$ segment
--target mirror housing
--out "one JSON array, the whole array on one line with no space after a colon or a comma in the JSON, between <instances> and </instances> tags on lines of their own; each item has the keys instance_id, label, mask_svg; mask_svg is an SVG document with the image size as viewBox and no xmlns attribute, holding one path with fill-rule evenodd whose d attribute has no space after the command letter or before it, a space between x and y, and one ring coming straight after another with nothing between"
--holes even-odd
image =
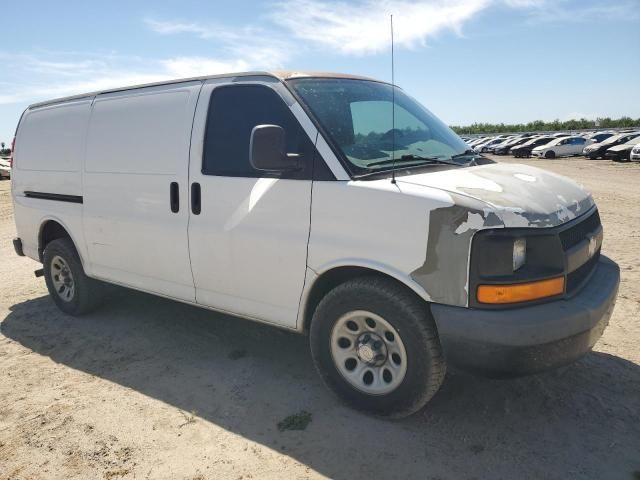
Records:
<instances>
[{"instance_id":1,"label":"mirror housing","mask_svg":"<svg viewBox=\"0 0 640 480\"><path fill-rule=\"evenodd\" d=\"M293 154L287 154L285 149L286 145L284 129L277 125L264 124L255 126L252 130L249 145L250 153L249 157L250 163L256 170L272 172L281 172L295 170L298 168L297 155Z\"/></svg>"}]
</instances>

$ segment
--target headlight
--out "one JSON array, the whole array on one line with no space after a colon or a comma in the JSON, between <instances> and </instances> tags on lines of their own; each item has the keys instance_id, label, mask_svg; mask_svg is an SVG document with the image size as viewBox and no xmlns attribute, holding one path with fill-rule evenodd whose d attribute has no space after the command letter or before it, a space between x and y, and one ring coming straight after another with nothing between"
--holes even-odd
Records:
<instances>
[{"instance_id":1,"label":"headlight","mask_svg":"<svg viewBox=\"0 0 640 480\"><path fill-rule=\"evenodd\" d=\"M492 303L510 303L538 299L551 293L545 289L542 295L537 282L560 277L564 274L565 264L564 250L557 232L536 228L497 228L478 231L475 235L472 244L469 271L470 306L482 308ZM487 292L500 293L493 301L488 301ZM560 288L559 283L553 283L554 290ZM490 286L499 287L498 290L491 290ZM509 285L519 285L512 289ZM480 289L483 295L479 297ZM507 296L510 300L506 301Z\"/></svg>"},{"instance_id":2,"label":"headlight","mask_svg":"<svg viewBox=\"0 0 640 480\"><path fill-rule=\"evenodd\" d=\"M525 264L526 260L526 238L519 238L514 241L513 246L513 270L514 272L521 268Z\"/></svg>"}]
</instances>

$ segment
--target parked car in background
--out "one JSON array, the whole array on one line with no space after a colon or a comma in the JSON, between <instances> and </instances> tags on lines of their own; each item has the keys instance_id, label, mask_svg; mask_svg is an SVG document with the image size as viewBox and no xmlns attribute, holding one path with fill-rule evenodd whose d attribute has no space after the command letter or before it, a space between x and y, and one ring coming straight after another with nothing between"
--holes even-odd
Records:
<instances>
[{"instance_id":1,"label":"parked car in background","mask_svg":"<svg viewBox=\"0 0 640 480\"><path fill-rule=\"evenodd\" d=\"M615 134L612 132L596 132L585 137L591 140L593 140L593 143L598 143L609 138Z\"/></svg>"},{"instance_id":2,"label":"parked car in background","mask_svg":"<svg viewBox=\"0 0 640 480\"><path fill-rule=\"evenodd\" d=\"M511 141L514 137L509 136L505 138L501 139L496 143L491 144L486 146L485 152L489 153L494 153L495 149L500 147Z\"/></svg>"},{"instance_id":3,"label":"parked car in background","mask_svg":"<svg viewBox=\"0 0 640 480\"><path fill-rule=\"evenodd\" d=\"M629 161L632 149L637 145L640 144L640 135L625 143L617 145L606 150L604 157L611 160L618 161Z\"/></svg>"},{"instance_id":4,"label":"parked car in background","mask_svg":"<svg viewBox=\"0 0 640 480\"><path fill-rule=\"evenodd\" d=\"M497 155L504 155L508 154L511 148L518 145L525 143L530 140L530 136L518 136L508 140L494 147L493 153Z\"/></svg>"},{"instance_id":5,"label":"parked car in background","mask_svg":"<svg viewBox=\"0 0 640 480\"><path fill-rule=\"evenodd\" d=\"M569 137L559 137L545 145L542 145L534 148L531 153L534 156L549 158L564 156L578 155L582 153L584 146L587 141L586 139L580 136L571 136Z\"/></svg>"},{"instance_id":6,"label":"parked car in background","mask_svg":"<svg viewBox=\"0 0 640 480\"><path fill-rule=\"evenodd\" d=\"M637 144L632 150L630 156L630 160L633 161L640 161L640 144Z\"/></svg>"},{"instance_id":7,"label":"parked car in background","mask_svg":"<svg viewBox=\"0 0 640 480\"><path fill-rule=\"evenodd\" d=\"M583 155L591 159L604 158L606 151L610 148L625 143L634 138L640 135L640 132L635 132L631 133L623 133L614 135L598 143L596 143L586 146L583 151Z\"/></svg>"},{"instance_id":8,"label":"parked car in background","mask_svg":"<svg viewBox=\"0 0 640 480\"><path fill-rule=\"evenodd\" d=\"M10 160L7 158L0 158L0 179L5 179L3 178L9 179L11 176L11 171Z\"/></svg>"},{"instance_id":9,"label":"parked car in background","mask_svg":"<svg viewBox=\"0 0 640 480\"><path fill-rule=\"evenodd\" d=\"M534 147L542 146L547 144L555 139L555 137L547 136L542 136L528 139L528 141L521 144L515 146L510 149L509 153L517 158L527 157L526 158L530 157L532 151Z\"/></svg>"},{"instance_id":10,"label":"parked car in background","mask_svg":"<svg viewBox=\"0 0 640 480\"><path fill-rule=\"evenodd\" d=\"M486 137L477 142L472 146L473 150L479 153L480 152L482 147L492 141L496 141L494 137Z\"/></svg>"},{"instance_id":11,"label":"parked car in background","mask_svg":"<svg viewBox=\"0 0 640 480\"><path fill-rule=\"evenodd\" d=\"M475 139L474 138L473 145L473 146L486 142L493 138L494 137L483 136Z\"/></svg>"},{"instance_id":12,"label":"parked car in background","mask_svg":"<svg viewBox=\"0 0 640 480\"><path fill-rule=\"evenodd\" d=\"M504 141L504 138L498 137L499 138L494 138L484 143L479 144L474 147L474 150L478 153L487 153L492 151L492 147Z\"/></svg>"},{"instance_id":13,"label":"parked car in background","mask_svg":"<svg viewBox=\"0 0 640 480\"><path fill-rule=\"evenodd\" d=\"M469 147L472 147L481 142L485 140L485 137L480 137L476 138L473 138L466 142Z\"/></svg>"}]
</instances>

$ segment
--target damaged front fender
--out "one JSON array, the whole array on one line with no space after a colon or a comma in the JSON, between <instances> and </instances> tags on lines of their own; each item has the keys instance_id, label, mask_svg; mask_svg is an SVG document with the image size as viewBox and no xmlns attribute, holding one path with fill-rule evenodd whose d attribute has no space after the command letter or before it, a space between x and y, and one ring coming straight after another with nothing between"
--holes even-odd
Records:
<instances>
[{"instance_id":1,"label":"damaged front fender","mask_svg":"<svg viewBox=\"0 0 640 480\"><path fill-rule=\"evenodd\" d=\"M412 278L426 290L434 302L465 307L468 303L468 288L469 256L473 235L479 230L489 228L503 228L505 223L489 208L479 208L478 203L460 195L452 194L455 205L434 209L429 214L428 238L424 263L410 274Z\"/></svg>"}]
</instances>

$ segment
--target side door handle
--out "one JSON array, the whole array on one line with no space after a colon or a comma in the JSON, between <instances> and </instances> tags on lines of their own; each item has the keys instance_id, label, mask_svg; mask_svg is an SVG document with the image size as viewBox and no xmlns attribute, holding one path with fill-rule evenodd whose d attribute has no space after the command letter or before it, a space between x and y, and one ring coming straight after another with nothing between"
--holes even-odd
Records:
<instances>
[{"instance_id":1,"label":"side door handle","mask_svg":"<svg viewBox=\"0 0 640 480\"><path fill-rule=\"evenodd\" d=\"M171 182L170 187L170 208L173 213L177 213L179 210L179 187L177 182Z\"/></svg>"},{"instance_id":2,"label":"side door handle","mask_svg":"<svg viewBox=\"0 0 640 480\"><path fill-rule=\"evenodd\" d=\"M201 188L199 183L195 182L191 184L191 207L192 213L196 215L200 214L201 210Z\"/></svg>"}]
</instances>

